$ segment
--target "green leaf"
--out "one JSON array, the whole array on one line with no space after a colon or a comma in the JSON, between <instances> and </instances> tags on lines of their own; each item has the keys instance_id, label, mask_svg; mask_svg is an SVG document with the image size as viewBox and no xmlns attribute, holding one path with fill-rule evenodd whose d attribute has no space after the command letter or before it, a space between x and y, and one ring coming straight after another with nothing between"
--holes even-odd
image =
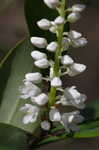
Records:
<instances>
[{"instance_id":1,"label":"green leaf","mask_svg":"<svg viewBox=\"0 0 99 150\"><path fill-rule=\"evenodd\" d=\"M13 127L9 125L4 124L0 124L0 150L27 150L27 140L26 133L20 129Z\"/></svg>"},{"instance_id":2,"label":"green leaf","mask_svg":"<svg viewBox=\"0 0 99 150\"><path fill-rule=\"evenodd\" d=\"M33 65L33 62L31 57L30 54L33 49L33 47L30 43L29 40L25 40L21 42L13 49L11 49L1 62L0 64L1 68L0 73L0 85L1 83L0 90L0 99L1 103L0 110L0 122L3 123L9 124L23 129L29 132L33 132L35 129L38 123L36 124L23 125L22 120L23 113L19 111L20 107L23 106L26 101L24 100L20 100L20 94L19 87L22 85L25 74L29 72L34 71L36 70Z\"/></svg>"},{"instance_id":3,"label":"green leaf","mask_svg":"<svg viewBox=\"0 0 99 150\"><path fill-rule=\"evenodd\" d=\"M99 119L99 99L98 99L91 101L88 105L87 103L85 110L84 110L81 112L83 116L84 116L87 121Z\"/></svg>"},{"instance_id":4,"label":"green leaf","mask_svg":"<svg viewBox=\"0 0 99 150\"><path fill-rule=\"evenodd\" d=\"M77 138L86 138L99 137L99 128L93 128L95 129L91 129L78 132L74 134L74 137Z\"/></svg>"}]
</instances>

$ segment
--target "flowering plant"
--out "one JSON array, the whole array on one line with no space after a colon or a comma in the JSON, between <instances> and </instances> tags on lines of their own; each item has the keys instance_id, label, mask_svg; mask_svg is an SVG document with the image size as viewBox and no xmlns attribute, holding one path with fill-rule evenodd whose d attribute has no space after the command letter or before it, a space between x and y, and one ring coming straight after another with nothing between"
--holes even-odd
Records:
<instances>
[{"instance_id":1,"label":"flowering plant","mask_svg":"<svg viewBox=\"0 0 99 150\"><path fill-rule=\"evenodd\" d=\"M31 0L28 3L26 0L26 17L30 33L28 40L24 41L15 48L23 49L25 50L20 53L24 54L24 58L22 62L22 67L18 68L21 77L19 80L15 70L12 80L13 78L17 86L13 89L10 89L12 93L16 90L16 96L9 95L9 91L6 91L0 112L1 111L0 122L7 123L22 129L22 134L29 133L29 142L31 133L35 133L35 135L33 134L32 138L36 137L32 142L33 148L36 148L44 144L64 139L72 138L92 137L99 136L99 131L98 120L99 116L98 109L96 106L97 100L92 104L85 104L86 99L87 101L87 96L78 90L75 85L68 86L64 84L65 80L64 77L68 76L71 78L79 75L86 70L86 65L75 62L71 56L69 51L71 48L75 48L84 47L87 43L87 39L82 36L82 34L75 30L70 28L70 24L73 24L81 18L81 13L85 8L85 4L75 4L69 7L67 1L68 0L42 0L41 2L37 2L41 7L44 6L44 8L50 10L54 17L55 13L55 19L46 18L40 19L33 22L31 27L31 20L29 16L29 13L31 10L29 6L27 11L27 5L31 6ZM7 97L8 98L13 100L15 97L16 103L11 101L11 105L13 104L13 108L9 109L7 114L5 105ZM16 61L19 57L19 62L21 62L21 58L18 53L14 62L12 68L16 65ZM1 63L1 67L2 67L9 55L8 53ZM89 110L93 109L95 113L95 117L90 117L91 113ZM40 32L36 32L32 33L32 27L36 28L38 31L41 30ZM7 88L9 89L9 80L7 84ZM22 72L21 68L27 68ZM28 65L26 60L28 59ZM4 114L2 117L2 112ZM7 104L8 107L10 104ZM23 133L24 129L25 133Z\"/></svg>"}]
</instances>

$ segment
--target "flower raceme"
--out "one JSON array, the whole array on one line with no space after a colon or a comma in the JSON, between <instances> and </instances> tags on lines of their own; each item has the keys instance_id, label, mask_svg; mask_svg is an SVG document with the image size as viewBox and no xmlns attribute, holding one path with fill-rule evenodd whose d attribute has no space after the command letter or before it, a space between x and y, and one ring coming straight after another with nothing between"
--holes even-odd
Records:
<instances>
[{"instance_id":1,"label":"flower raceme","mask_svg":"<svg viewBox=\"0 0 99 150\"><path fill-rule=\"evenodd\" d=\"M67 53L68 49L71 47L76 48L86 46L87 42L86 38L82 37L82 34L77 31L73 30L68 31L64 32L64 26L67 22L71 23L75 23L81 16L80 12L82 12L85 8L85 6L80 4L76 4L69 8L65 9L65 2L63 7L63 2L58 0L43 0L44 2L49 8L54 9L60 14L53 20L49 20L45 18L41 19L42 20L37 21L37 25L40 29L48 31L56 35L56 39L57 40L48 42L48 40L44 37L31 37L30 40L33 45L36 49L30 53L31 57L33 58L34 64L36 67L44 70L45 69L49 70L48 74L45 76L39 72L27 73L23 82L24 85L20 87L21 95L21 99L30 99L29 104L27 103L23 106L19 110L25 113L25 114L22 121L25 124L37 122L39 118L38 116L41 115L41 118L46 118L42 120L41 121L41 129L48 131L49 130L53 127L54 127L58 124L62 124L67 132L76 131L80 130L79 129L77 125L78 124L84 121L84 117L80 115L80 112L75 110L76 111L65 112L60 110L60 106L64 106L66 107L70 106L75 108L76 109L81 109L85 108L85 103L84 103L87 98L86 95L83 94L78 91L75 86L74 86L63 88L63 83L61 77L65 75L69 75L71 77L75 76L80 74L86 70L86 66L82 64L76 63ZM45 82L50 82L50 89L48 92L44 92L39 86L42 82L43 85L43 80L47 81ZM53 54L56 57L52 58L47 56L48 52ZM42 115L46 114L42 112L46 111L47 116L45 117ZM64 56L64 52L65 50L66 54ZM67 13L69 15L66 15L66 11ZM37 50L40 49L42 50ZM42 51L43 48L43 53Z\"/></svg>"}]
</instances>

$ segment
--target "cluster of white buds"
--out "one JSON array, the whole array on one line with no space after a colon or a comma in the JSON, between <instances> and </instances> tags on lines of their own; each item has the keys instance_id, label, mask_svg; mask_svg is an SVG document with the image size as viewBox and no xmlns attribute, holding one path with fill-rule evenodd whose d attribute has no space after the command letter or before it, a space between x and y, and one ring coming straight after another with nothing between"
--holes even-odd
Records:
<instances>
[{"instance_id":1,"label":"cluster of white buds","mask_svg":"<svg viewBox=\"0 0 99 150\"><path fill-rule=\"evenodd\" d=\"M78 91L75 86L67 87L63 90L63 84L61 78L62 76L67 74L71 77L78 75L85 71L86 67L85 65L77 63L75 63L73 59L68 55L63 55L63 52L68 50L70 46L75 47L75 48L84 46L88 43L86 39L82 37L82 34L74 30L64 32L64 26L67 22L72 23L76 22L80 17L80 12L84 10L86 6L79 4L73 5L72 7L65 10L65 0L43 0L46 5L50 8L55 9L58 11L59 15L60 16L56 17L54 21L50 21L50 20L44 18L37 22L37 26L41 29L44 30L48 30L56 34L56 41L53 41L49 43L46 39L47 38L39 37L31 37L31 42L36 48L43 49L43 52L39 50L34 50L31 54L32 57L34 61L34 65L39 68L44 69L48 68L49 70L49 76L43 77L42 73L36 72L32 73L28 73L25 75L25 79L23 80L24 84L20 89L21 93L21 98L24 99L30 99L30 101L28 105L26 102L25 106L23 106L19 109L25 113L25 115L23 119L23 123L26 124L35 122L39 119L38 117L39 115L43 115L42 110L46 111L45 115L46 114L47 116L43 116L44 119L42 119L41 124L41 128L44 130L48 131L52 127L57 125L58 124L62 124L66 130L67 132L74 131L78 131L79 129L77 125L76 124L83 122L84 118L81 116L79 111L67 112L61 111L59 106L71 106L76 108L77 109L81 109L85 108L85 104L86 96ZM39 83L43 82L43 80L50 82L50 89L48 93L44 93L39 86ZM53 53L54 51L55 57L53 60L51 57L49 61L46 51L49 51L49 53ZM68 15L66 17L66 11ZM59 91L61 92L56 92Z\"/></svg>"}]
</instances>

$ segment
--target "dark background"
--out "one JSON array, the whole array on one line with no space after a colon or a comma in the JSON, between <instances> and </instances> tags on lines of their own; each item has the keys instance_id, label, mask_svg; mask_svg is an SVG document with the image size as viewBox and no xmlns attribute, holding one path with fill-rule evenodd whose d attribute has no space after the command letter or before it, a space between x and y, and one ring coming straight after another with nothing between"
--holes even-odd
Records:
<instances>
[{"instance_id":1,"label":"dark background","mask_svg":"<svg viewBox=\"0 0 99 150\"><path fill-rule=\"evenodd\" d=\"M86 72L79 76L72 78L74 79L68 78L65 79L66 83L66 85L76 85L78 89L80 89L81 92L86 93L86 94L88 98L88 102L95 99L99 98L99 1L97 0L91 0L91 2L89 6L88 4L86 11L81 15L83 16L81 20L80 20L75 24L73 24L72 29L76 29L77 31L82 32L85 37L87 37L88 41L88 45L84 48L76 49L72 49L70 52L71 56L75 59L76 62L86 64L87 68ZM24 12L24 0L15 0L15 2L11 4L11 6L4 11L0 12L0 55L1 59L2 57L6 52L8 50L14 46L20 40L27 36L28 34L27 26L25 21ZM68 140L67 143L63 141L55 144L49 144L51 145L44 147L46 148L41 148L41 150L46 149L55 149L53 148L68 150L78 150L82 149L87 150L99 150L99 138L95 138L91 139L82 139L78 140L72 139L73 140ZM2 5L2 1L0 0L0 5Z\"/></svg>"}]
</instances>

